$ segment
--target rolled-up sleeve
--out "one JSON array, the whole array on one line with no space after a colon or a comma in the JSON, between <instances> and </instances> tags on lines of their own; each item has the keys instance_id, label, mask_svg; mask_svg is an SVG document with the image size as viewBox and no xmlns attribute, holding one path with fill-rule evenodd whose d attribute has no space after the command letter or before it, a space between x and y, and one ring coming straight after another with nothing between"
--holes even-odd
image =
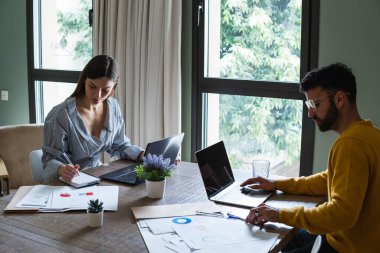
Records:
<instances>
[{"instance_id":1,"label":"rolled-up sleeve","mask_svg":"<svg viewBox=\"0 0 380 253\"><path fill-rule=\"evenodd\" d=\"M42 176L45 183L59 178L57 173L59 166L66 163L63 159L61 153L60 148L67 150L67 146L68 144L66 140L68 139L68 130L66 122L67 122L67 115L56 115L56 111L53 109L46 118L44 126L43 154L42 159L43 166L44 172Z\"/></svg>"}]
</instances>

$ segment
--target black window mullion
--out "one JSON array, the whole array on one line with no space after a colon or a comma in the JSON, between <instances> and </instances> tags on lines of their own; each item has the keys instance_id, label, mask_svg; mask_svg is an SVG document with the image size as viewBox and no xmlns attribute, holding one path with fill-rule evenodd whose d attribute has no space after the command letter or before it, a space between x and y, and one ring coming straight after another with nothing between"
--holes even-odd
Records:
<instances>
[{"instance_id":1,"label":"black window mullion","mask_svg":"<svg viewBox=\"0 0 380 253\"><path fill-rule=\"evenodd\" d=\"M319 30L319 20L320 0L312 0L308 1L302 0L302 8L301 47L301 70L300 77L303 78L307 72L317 67L318 65L318 52ZM314 154L315 132L315 124L308 116L308 111L305 105L303 105L302 134L301 143L300 166L300 176L304 176L311 175L312 173Z\"/></svg>"},{"instance_id":2,"label":"black window mullion","mask_svg":"<svg viewBox=\"0 0 380 253\"><path fill-rule=\"evenodd\" d=\"M297 99L304 100L304 95L299 92L298 84L292 83L282 83L258 81L242 80L221 79L211 78L204 78L198 85L201 93L206 93L204 92L227 94L236 95L254 96L276 98L284 98Z\"/></svg>"},{"instance_id":3,"label":"black window mullion","mask_svg":"<svg viewBox=\"0 0 380 253\"><path fill-rule=\"evenodd\" d=\"M202 96L202 92L198 85L201 79L204 75L204 63L202 58L204 53L204 48L201 46L204 40L204 0L193 0L192 17L192 43L193 47L192 54L192 111L191 124L192 128L191 135L191 161L196 162L195 154L195 150L198 150L198 147L202 146L202 132L202 109L201 105L203 100Z\"/></svg>"},{"instance_id":4,"label":"black window mullion","mask_svg":"<svg viewBox=\"0 0 380 253\"><path fill-rule=\"evenodd\" d=\"M56 82L65 82L76 83L78 80L81 72L79 71L70 71L54 70L38 69L34 69L30 71L32 76L33 76L33 80L49 81Z\"/></svg>"}]
</instances>

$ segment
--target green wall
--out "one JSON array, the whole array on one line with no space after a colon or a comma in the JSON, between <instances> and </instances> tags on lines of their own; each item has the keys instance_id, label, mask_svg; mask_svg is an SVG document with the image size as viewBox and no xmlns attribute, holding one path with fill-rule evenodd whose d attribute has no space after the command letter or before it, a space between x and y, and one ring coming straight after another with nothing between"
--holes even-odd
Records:
<instances>
[{"instance_id":1,"label":"green wall","mask_svg":"<svg viewBox=\"0 0 380 253\"><path fill-rule=\"evenodd\" d=\"M26 0L0 0L0 29L1 33L0 46L0 75L2 78L0 84L0 90L9 90L9 101L0 101L0 126L29 123L29 116L27 66L27 49L26 18Z\"/></svg>"},{"instance_id":2,"label":"green wall","mask_svg":"<svg viewBox=\"0 0 380 253\"><path fill-rule=\"evenodd\" d=\"M376 0L321 0L320 15L319 65L322 66L339 61L343 62L352 68L356 76L358 93L357 98L358 109L362 117L371 119L376 125L380 126L380 116L379 112L380 104L380 92L376 89L379 84L379 79L377 76L380 70L380 7L380 1ZM321 133L316 127L316 132L314 162L314 172L325 170L329 151L332 144L338 135L333 132Z\"/></svg>"},{"instance_id":3,"label":"green wall","mask_svg":"<svg viewBox=\"0 0 380 253\"><path fill-rule=\"evenodd\" d=\"M376 89L378 82L377 74L380 68L380 52L379 48L380 42L380 0L321 0L320 19L319 67L335 62L341 61L352 67L357 77L358 89L358 107L363 118L370 118L378 125L380 125L380 116L378 112L380 107L380 93ZM0 88L9 90L9 102L0 101L0 126L5 125L28 123L29 119L27 77L26 23L26 0L0 0L0 29L2 33L0 43L0 73L3 78ZM182 79L183 83L182 94L183 101L182 112L182 129L186 133L182 153L182 160L190 161L191 109L191 1L182 0L183 5L182 64ZM320 133L317 128L316 135L314 165L314 172L325 169L329 148L337 136L334 132Z\"/></svg>"}]
</instances>

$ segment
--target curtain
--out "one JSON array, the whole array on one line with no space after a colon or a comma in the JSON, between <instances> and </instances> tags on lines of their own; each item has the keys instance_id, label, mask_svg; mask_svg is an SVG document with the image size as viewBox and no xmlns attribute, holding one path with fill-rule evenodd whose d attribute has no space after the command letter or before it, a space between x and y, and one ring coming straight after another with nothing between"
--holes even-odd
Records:
<instances>
[{"instance_id":1,"label":"curtain","mask_svg":"<svg viewBox=\"0 0 380 253\"><path fill-rule=\"evenodd\" d=\"M181 74L180 61L182 1L172 0L94 0L93 45L94 55L107 54L115 58L120 68L120 80L117 87L115 96L119 102L126 124L126 134L134 144L144 147L148 142L176 134L181 131Z\"/></svg>"}]
</instances>

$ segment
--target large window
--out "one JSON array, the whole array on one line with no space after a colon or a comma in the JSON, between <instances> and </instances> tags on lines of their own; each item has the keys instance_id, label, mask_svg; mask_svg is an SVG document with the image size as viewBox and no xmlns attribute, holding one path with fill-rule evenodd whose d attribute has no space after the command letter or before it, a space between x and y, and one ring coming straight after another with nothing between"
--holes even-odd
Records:
<instances>
[{"instance_id":1,"label":"large window","mask_svg":"<svg viewBox=\"0 0 380 253\"><path fill-rule=\"evenodd\" d=\"M32 1L27 1L28 7L28 47L30 120L32 122L43 122L47 114L54 106L63 101L74 91L80 72L86 63L92 56L92 35L91 20L92 0L34 0Z\"/></svg>"},{"instance_id":2,"label":"large window","mask_svg":"<svg viewBox=\"0 0 380 253\"><path fill-rule=\"evenodd\" d=\"M314 139L314 123L307 119L307 111L303 103L304 95L299 92L298 84L302 76L309 70L317 66L316 51L317 31L318 1L284 0L235 1L231 0L203 0L194 2L193 33L193 81L193 151L206 147L220 140L224 141L232 167L236 169L251 169L251 162L255 159L268 159L271 163L271 173L286 176L306 175L311 173Z\"/></svg>"}]
</instances>

